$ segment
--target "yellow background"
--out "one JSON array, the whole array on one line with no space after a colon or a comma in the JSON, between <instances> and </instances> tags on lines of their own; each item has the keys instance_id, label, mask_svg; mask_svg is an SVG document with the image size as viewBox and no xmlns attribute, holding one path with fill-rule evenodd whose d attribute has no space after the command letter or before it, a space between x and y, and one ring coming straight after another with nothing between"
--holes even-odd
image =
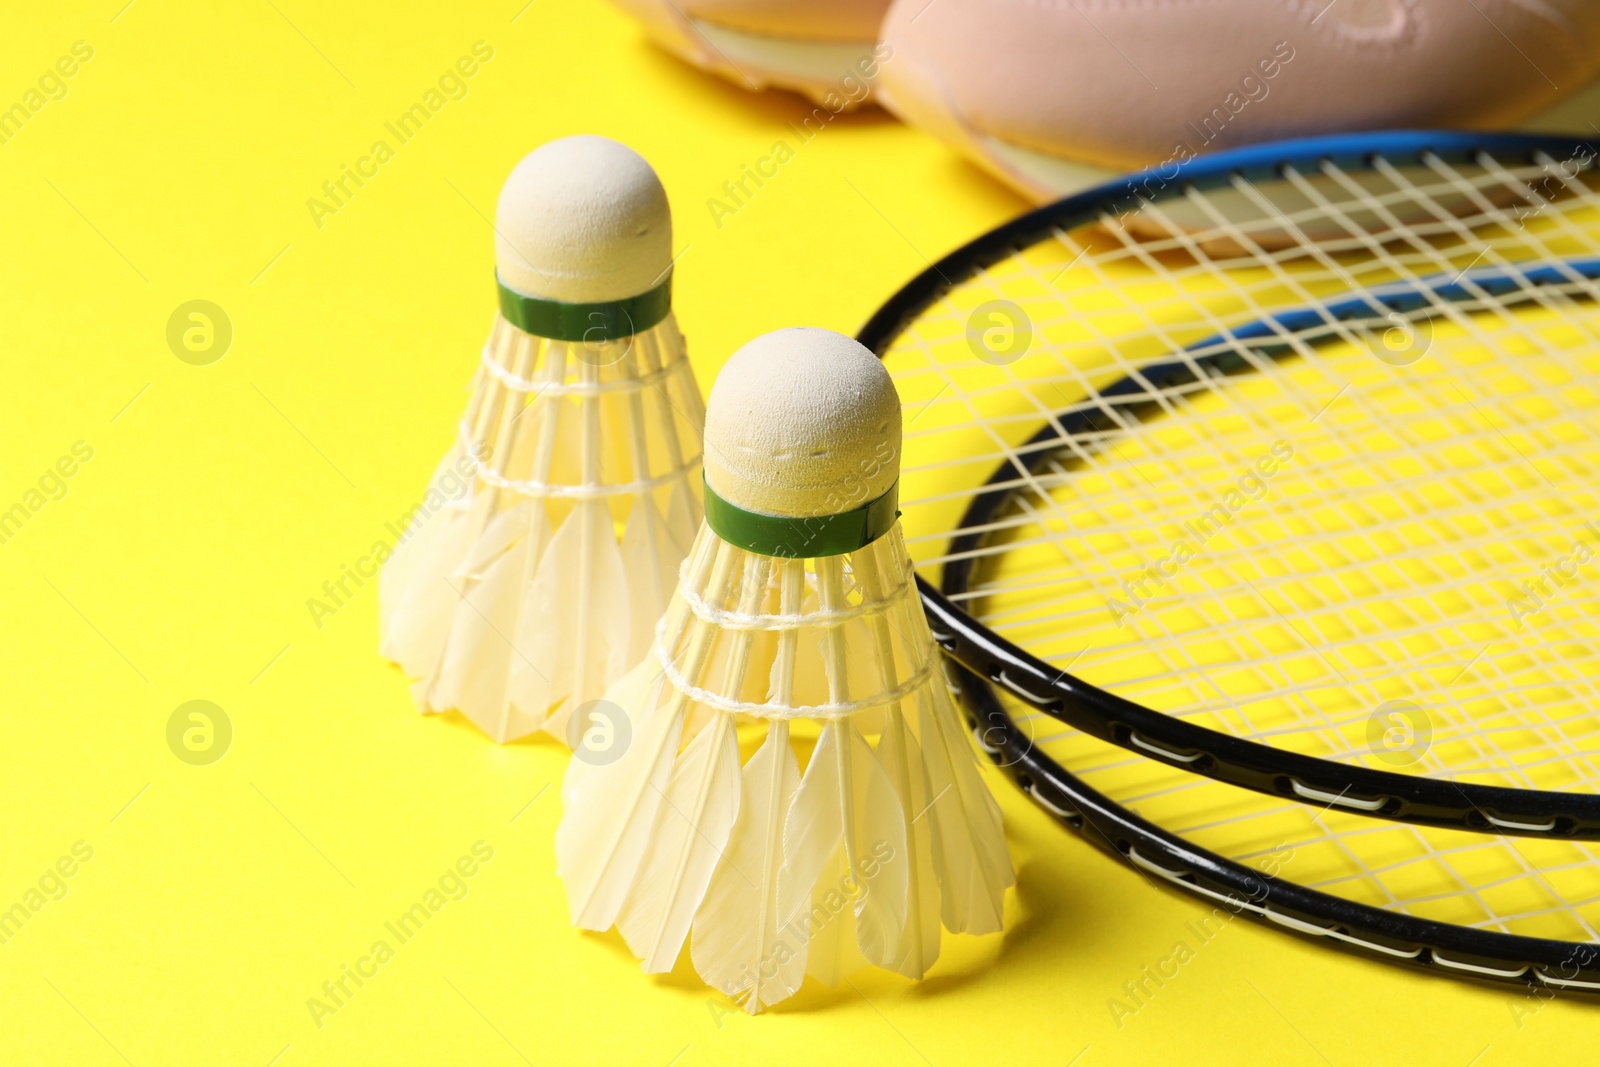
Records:
<instances>
[{"instance_id":1,"label":"yellow background","mask_svg":"<svg viewBox=\"0 0 1600 1067\"><path fill-rule=\"evenodd\" d=\"M1205 909L1112 862L1022 800L996 775L1020 877L1003 939L945 938L945 958L924 984L868 973L836 992L813 986L770 1015L748 1019L699 984L686 964L668 977L644 977L618 939L571 930L551 854L564 754L543 740L496 747L461 719L418 717L400 676L376 656L375 585L317 626L305 605L414 503L448 441L493 310L491 218L500 183L521 155L551 137L594 131L628 142L657 166L676 209L676 304L704 386L738 343L780 325L811 324L853 332L880 301L933 258L1024 208L1024 203L926 137L872 111L833 122L720 228L705 204L810 109L793 96L748 94L655 51L617 11L594 0L510 0L430 7L270 0L225 5L112 0L8 12L0 39L0 105L18 99L80 39L94 55L0 152L0 510L16 502L79 440L95 454L0 552L0 909L17 902L79 840L94 854L0 951L0 1062L80 1064L739 1063L1332 1063L1500 1064L1555 1061L1592 1045L1596 1008L1413 975L1234 921L1120 1027L1107 1002L1174 947ZM451 103L319 229L305 203L375 140L478 40L495 52ZM495 852L453 900L319 1028L306 1005L413 903L479 840ZM180 363L164 340L169 315L192 298L217 302L234 324L231 350L209 367ZM219 763L190 767L167 748L167 718L192 698L225 708L236 735Z\"/></svg>"}]
</instances>

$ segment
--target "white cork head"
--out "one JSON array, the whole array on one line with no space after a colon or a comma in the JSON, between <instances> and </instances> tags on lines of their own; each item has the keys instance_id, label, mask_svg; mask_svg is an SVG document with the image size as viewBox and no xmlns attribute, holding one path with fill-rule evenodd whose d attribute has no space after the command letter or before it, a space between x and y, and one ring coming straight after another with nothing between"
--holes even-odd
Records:
<instances>
[{"instance_id":1,"label":"white cork head","mask_svg":"<svg viewBox=\"0 0 1600 1067\"><path fill-rule=\"evenodd\" d=\"M718 496L743 510L784 517L816 517L851 511L884 494L898 478L901 441L901 404L884 365L866 348L846 336L824 329L800 327L776 331L756 338L735 352L721 371L710 392L705 420L705 472L708 484Z\"/></svg>"},{"instance_id":2,"label":"white cork head","mask_svg":"<svg viewBox=\"0 0 1600 1067\"><path fill-rule=\"evenodd\" d=\"M628 147L597 135L577 135L549 142L520 160L506 181L497 204L496 264L503 284L524 294L567 303L587 303L619 300L648 291L663 282L671 265L671 218L665 190L649 163Z\"/></svg>"}]
</instances>

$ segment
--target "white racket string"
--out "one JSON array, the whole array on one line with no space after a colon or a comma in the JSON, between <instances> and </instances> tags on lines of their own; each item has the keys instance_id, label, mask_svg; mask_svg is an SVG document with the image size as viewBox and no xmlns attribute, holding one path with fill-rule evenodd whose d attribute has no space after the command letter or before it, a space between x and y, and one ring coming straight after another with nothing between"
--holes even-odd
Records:
<instances>
[{"instance_id":1,"label":"white racket string","mask_svg":"<svg viewBox=\"0 0 1600 1067\"><path fill-rule=\"evenodd\" d=\"M1291 183L1361 244L1374 261L1383 264L1403 279L1422 287L1424 281L1385 246L1355 224L1349 213L1330 201L1292 167L1286 167L1283 172ZM1451 264L1433 251L1432 246L1407 232L1403 224L1392 212L1358 184L1329 163L1321 169L1349 193L1353 201L1367 208L1386 223L1390 231L1415 248L1433 268L1441 271L1451 269ZM1460 306L1449 301L1433 299L1430 305L1491 346L1496 340L1480 327L1476 317L1463 313ZM1482 198L1468 182L1457 182L1464 193L1473 197L1482 209L1484 215L1509 231L1521 229L1492 203ZM1499 314L1498 320L1521 336L1531 349L1540 350L1539 344L1515 314ZM1459 276L1460 284L1474 292L1485 307L1493 305L1495 299L1474 282L1464 270ZM1540 389L1542 398L1571 415L1581 417L1580 413L1561 403L1560 395L1548 389ZM1259 192L1240 180L1235 180L1234 186L1264 208L1271 208ZM1454 179L1459 174L1430 153L1422 158L1428 165ZM1537 302L1549 307L1552 303L1545 299L1546 289L1523 282L1520 289L1537 297ZM1474 236L1452 219L1444 223L1454 235L1470 243ZM1484 243L1485 255L1481 257L1499 265L1510 266L1509 260L1494 252L1492 244ZM1447 521L1449 513L1431 506L1427 516L1435 522ZM1454 527L1452 540L1459 542L1467 538L1464 531ZM1594 285L1582 279L1582 288L1592 296L1597 294ZM1403 377L1398 380L1402 387L1418 388L1411 379ZM1479 753L1490 760L1501 754L1492 748ZM1481 735L1475 727L1465 738L1475 743ZM1310 245L1317 258L1327 261L1327 254ZM1575 376L1582 372L1567 363L1564 369ZM1432 470L1421 479L1437 485ZM1543 716L1543 709L1535 703L1529 710ZM1554 357L1560 354L1544 345L1542 351ZM1419 456L1427 454L1414 442L1410 442ZM1399 171L1391 166L1386 171L1403 178ZM1590 764L1586 769L1592 780L1595 770ZM1448 769L1440 765L1437 770L1448 774ZM1526 461L1543 477L1531 460ZM1467 473L1457 467L1455 474ZM1524 776L1524 786L1532 786ZM1544 717L1547 725L1556 725ZM1437 205L1429 206L1437 213ZM1502 769L1508 764L1502 759ZM1523 501L1530 494L1522 494Z\"/></svg>"},{"instance_id":2,"label":"white racket string","mask_svg":"<svg viewBox=\"0 0 1600 1067\"><path fill-rule=\"evenodd\" d=\"M1422 279L1392 255L1375 239L1361 232L1348 213L1326 200L1315 187L1304 181L1291 166L1283 170L1289 181L1311 201L1322 208L1324 216L1333 219L1355 240L1360 241L1376 263L1380 263L1406 280L1422 286ZM1372 214L1383 220L1386 225L1385 236L1416 241L1415 237L1406 234L1404 225L1363 188L1340 174L1340 184L1348 188L1356 202L1368 207ZM1328 657L1329 651L1345 652L1352 646L1365 643L1358 638L1344 645L1330 640L1330 635L1323 631L1317 619L1297 610L1296 619L1317 631L1315 641L1306 641L1309 649L1333 666ZM1199 194L1191 191L1190 200L1199 202L1215 222L1220 230L1239 245L1257 253L1261 251L1253 239L1233 224ZM1425 485L1438 485L1437 470L1430 464L1418 477L1409 482L1392 469L1384 467L1385 482L1394 490L1411 490ZM1497 750L1479 744L1477 731L1461 731L1461 737L1476 748L1483 765L1499 770L1515 770L1515 765L1501 758ZM1270 216L1275 206L1248 182L1235 178L1234 188ZM1447 301L1433 300L1431 304L1460 321L1465 327L1488 343L1493 341L1482 331L1477 329L1474 318L1462 314ZM1393 524L1381 524L1376 527L1369 524L1360 526L1360 534L1374 551L1378 551L1374 536L1393 531ZM1346 452L1349 465L1377 466L1381 458L1361 453L1352 446ZM1326 251L1307 241L1306 245L1314 257L1331 271L1338 272L1339 266ZM1302 299L1309 301L1315 297L1279 268L1274 269L1283 276L1286 286ZM1357 611L1365 607L1364 600L1347 587L1341 590L1345 595L1345 601ZM1428 456L1415 438L1407 441L1407 455ZM1368 697L1375 705L1383 700L1371 686L1375 679L1369 675L1365 678ZM1159 205L1152 205L1150 211L1160 221L1178 231L1178 227L1160 211ZM1270 664L1255 663L1282 672L1285 668L1280 656L1267 656ZM1427 515L1433 522L1443 522L1447 514L1431 506ZM1402 388L1419 389L1411 377L1399 377L1396 383ZM1451 540L1460 544L1466 537L1465 531L1456 528L1451 530ZM1429 403L1421 408L1434 417L1442 412L1437 404ZM1450 769L1436 760L1432 770L1449 775ZM1338 569L1321 570L1322 577L1340 578ZM1514 774L1524 788L1534 784L1523 775ZM1354 276L1346 274L1345 280L1352 288L1360 284ZM1480 288L1477 295L1487 305L1492 299ZM1405 425L1390 423L1390 428L1396 432L1405 432ZM1429 590L1413 584L1413 590L1426 595ZM1279 695L1268 691L1256 694L1258 698ZM1328 163L1324 168L1325 172L1337 173L1337 169ZM1429 256L1433 266L1449 266ZM1515 315L1501 316L1505 321L1516 323ZM1364 399L1358 392L1352 399L1360 404ZM1335 665L1334 669L1345 682L1343 670ZM1447 694L1431 694L1436 701L1441 696L1451 699ZM1188 240L1187 236L1178 232L1178 240ZM1199 248L1191 248L1192 253L1203 255ZM1438 388L1438 382L1430 383L1429 390ZM1353 666L1346 657L1343 665L1348 668ZM1244 657L1237 655L1233 662L1239 663ZM1260 372L1274 374L1273 367ZM1480 770L1480 765L1472 765L1471 770ZM1323 725L1332 725L1323 716ZM1260 599L1267 601L1265 594L1260 593ZM1456 474L1467 473L1458 468ZM1213 316L1207 316L1217 326ZM1329 472L1343 474L1347 471Z\"/></svg>"},{"instance_id":3,"label":"white racket string","mask_svg":"<svg viewBox=\"0 0 1600 1067\"><path fill-rule=\"evenodd\" d=\"M913 320L886 354L908 409L901 499L912 557L930 579L954 561L975 567L955 601L995 631L1050 662L1137 703L1275 747L1379 769L1397 768L1362 736L1375 710L1401 700L1426 709L1433 737L1406 771L1532 789L1600 790L1600 585L1551 581L1549 568L1599 520L1600 451L1594 445L1600 363L1600 284L1572 267L1536 280L1524 270L1600 255L1600 199L1584 179L1590 161L1454 164L1425 153L1418 162L1282 167L1277 178L1165 193L1095 225L1060 231L973 274ZM1585 843L1475 835L1367 819L1333 803L1308 807L1188 774L1087 737L1007 697L1022 730L1068 769L1171 831L1248 863L1287 847L1296 857L1295 881L1401 912L1499 931L1600 941L1600 857ZM1292 459L1201 542L1197 554L1154 582L1148 569L1280 438L1293 445ZM1033 344L1015 360L984 359L967 340L970 316L991 301L1008 301L1026 314ZM978 489L1012 491L1007 506L969 529L977 543L950 547L964 507ZM1410 366L1382 362L1383 331L1409 324L1433 341ZM1533 624L1508 612L1509 576L1548 583ZM1107 609L1128 578L1150 589L1124 618ZM1174 380L1151 376L1157 363L1188 368ZM1104 394L1124 378L1140 384L1139 393ZM1029 443L1044 424L1059 436ZM1212 373L1220 357L1242 370Z\"/></svg>"}]
</instances>

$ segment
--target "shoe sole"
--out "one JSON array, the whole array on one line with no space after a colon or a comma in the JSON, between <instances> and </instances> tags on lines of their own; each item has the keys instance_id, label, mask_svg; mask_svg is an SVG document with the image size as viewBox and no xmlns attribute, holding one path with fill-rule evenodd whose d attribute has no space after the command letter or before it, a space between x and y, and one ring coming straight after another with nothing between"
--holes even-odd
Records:
<instances>
[{"instance_id":1,"label":"shoe sole","mask_svg":"<svg viewBox=\"0 0 1600 1067\"><path fill-rule=\"evenodd\" d=\"M848 109L868 101L873 80L860 75L859 63L873 58L876 40L849 41L820 41L758 34L730 28L682 14L674 5L657 0L617 0L617 4L638 20L656 43L700 68L751 89L774 87L799 92L820 104L832 93ZM853 78L855 98L843 82ZM867 96L860 93L862 83L869 87Z\"/></svg>"}]
</instances>

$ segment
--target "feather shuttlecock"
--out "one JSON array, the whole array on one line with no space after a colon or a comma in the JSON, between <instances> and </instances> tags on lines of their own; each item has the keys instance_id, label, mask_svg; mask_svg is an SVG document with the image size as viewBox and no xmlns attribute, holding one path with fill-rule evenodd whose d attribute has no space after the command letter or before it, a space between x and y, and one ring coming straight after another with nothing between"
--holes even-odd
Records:
<instances>
[{"instance_id":1,"label":"feather shuttlecock","mask_svg":"<svg viewBox=\"0 0 1600 1067\"><path fill-rule=\"evenodd\" d=\"M380 575L381 652L405 671L422 712L458 709L499 743L543 728L566 740L572 710L598 698L647 654L700 517L702 402L670 304L671 222L665 191L647 162L626 147L600 137L576 136L545 144L517 164L500 195L495 229L499 305L454 446L439 468L435 489L463 473L465 488L437 507L420 509Z\"/></svg>"},{"instance_id":2,"label":"feather shuttlecock","mask_svg":"<svg viewBox=\"0 0 1600 1067\"><path fill-rule=\"evenodd\" d=\"M792 329L760 337L734 354L711 392L706 427L706 515L660 627L654 654L609 690L610 715L632 724L627 750L598 759L579 748L568 770L556 853L575 925L599 931L616 926L648 972L670 971L688 939L699 976L755 1013L793 994L807 974L833 985L866 963L920 979L940 954L941 929L982 934L1001 930L1003 893L1014 881L999 814L958 718L916 590L896 510L901 416L892 381L868 349L824 329ZM812 748L803 772L796 742Z\"/></svg>"}]
</instances>

